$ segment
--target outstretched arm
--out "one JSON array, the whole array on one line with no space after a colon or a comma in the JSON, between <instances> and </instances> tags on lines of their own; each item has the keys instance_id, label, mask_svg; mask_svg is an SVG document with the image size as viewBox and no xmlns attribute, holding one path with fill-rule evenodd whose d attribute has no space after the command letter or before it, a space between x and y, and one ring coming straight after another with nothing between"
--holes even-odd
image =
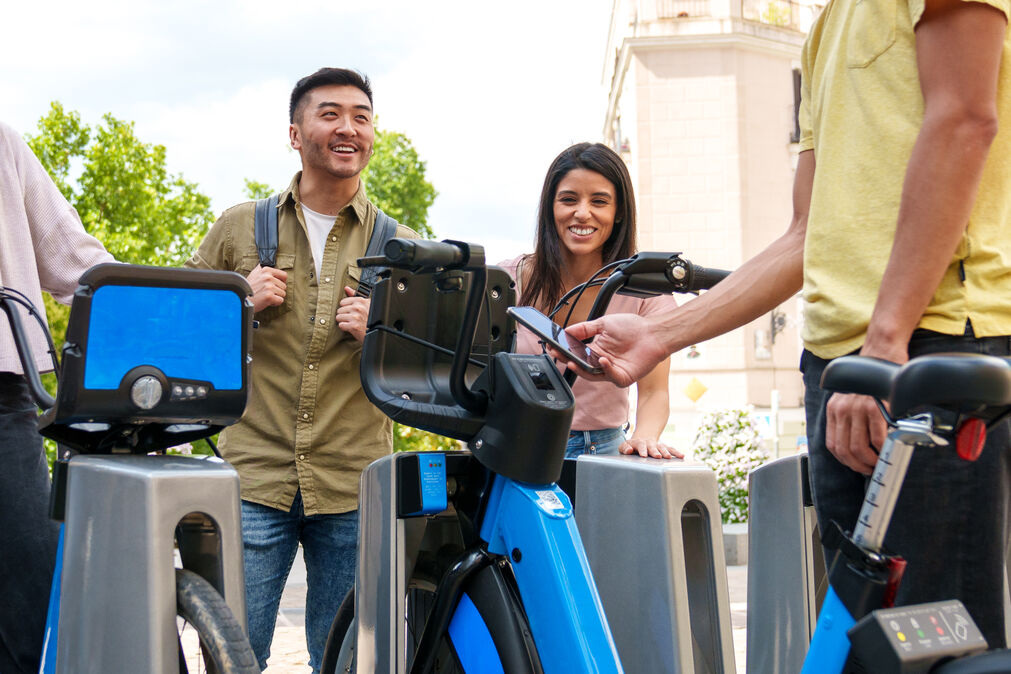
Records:
<instances>
[{"instance_id":1,"label":"outstretched arm","mask_svg":"<svg viewBox=\"0 0 1011 674\"><path fill-rule=\"evenodd\" d=\"M804 151L799 156L793 191L793 216L786 232L711 290L668 313L645 318L629 314L613 314L568 328L569 333L579 339L594 338L591 347L600 357L604 373L596 378L605 378L621 386L627 386L644 376L666 357L687 346L704 341L744 325L776 307L800 290L802 283L803 249L815 167L814 151Z\"/></svg>"}]
</instances>

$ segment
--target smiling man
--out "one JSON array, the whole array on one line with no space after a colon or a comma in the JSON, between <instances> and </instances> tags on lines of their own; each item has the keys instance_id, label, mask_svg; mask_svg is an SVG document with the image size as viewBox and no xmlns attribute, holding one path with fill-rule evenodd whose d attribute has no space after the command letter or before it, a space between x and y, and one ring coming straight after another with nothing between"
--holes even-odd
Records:
<instances>
[{"instance_id":1,"label":"smiling man","mask_svg":"<svg viewBox=\"0 0 1011 674\"><path fill-rule=\"evenodd\" d=\"M359 378L359 360L368 312L368 300L354 295L361 275L355 261L364 254L379 212L366 196L360 177L372 154L374 137L372 95L368 78L352 70L324 68L300 80L291 93L289 139L301 158L302 169L279 196L277 208L278 242L275 267L260 266L254 231L254 201L229 208L213 226L188 266L236 271L246 277L254 293L253 300L258 329L254 332L251 395L242 421L221 433L221 453L239 472L242 488L242 515L249 637L262 669L266 666L281 594L300 542L307 568L306 635L312 670L318 671L329 627L342 598L353 587L358 524L357 510L359 474L367 464L392 450L392 423L365 398ZM411 229L398 224L396 236L417 237Z\"/></svg>"}]
</instances>

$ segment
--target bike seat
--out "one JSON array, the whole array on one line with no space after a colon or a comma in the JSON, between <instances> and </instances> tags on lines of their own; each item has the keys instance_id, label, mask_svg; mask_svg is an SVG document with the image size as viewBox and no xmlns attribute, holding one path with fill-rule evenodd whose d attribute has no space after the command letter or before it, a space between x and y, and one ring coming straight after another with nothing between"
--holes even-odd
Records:
<instances>
[{"instance_id":1,"label":"bike seat","mask_svg":"<svg viewBox=\"0 0 1011 674\"><path fill-rule=\"evenodd\" d=\"M1011 363L1002 358L977 354L949 353L917 357L905 364L895 376L889 400L892 414L897 417L905 415L914 408L924 406L934 406L964 414L978 414L989 408L1011 405Z\"/></svg>"},{"instance_id":2,"label":"bike seat","mask_svg":"<svg viewBox=\"0 0 1011 674\"><path fill-rule=\"evenodd\" d=\"M880 359L860 356L845 356L831 361L824 370L820 385L826 390L842 393L851 393L872 396L886 401L891 394L893 381L900 368L898 364Z\"/></svg>"},{"instance_id":3,"label":"bike seat","mask_svg":"<svg viewBox=\"0 0 1011 674\"><path fill-rule=\"evenodd\" d=\"M971 657L952 660L942 664L931 670L933 674L1004 674L1011 671L1011 650L996 650L982 653Z\"/></svg>"}]
</instances>

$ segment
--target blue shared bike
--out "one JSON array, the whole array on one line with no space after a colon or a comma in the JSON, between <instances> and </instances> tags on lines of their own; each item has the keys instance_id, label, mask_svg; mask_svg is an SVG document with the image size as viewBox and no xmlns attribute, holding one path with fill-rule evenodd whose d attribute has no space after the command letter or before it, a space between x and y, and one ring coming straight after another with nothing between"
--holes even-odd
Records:
<instances>
[{"instance_id":1,"label":"blue shared bike","mask_svg":"<svg viewBox=\"0 0 1011 674\"><path fill-rule=\"evenodd\" d=\"M469 451L401 453L374 462L363 474L357 587L345 599L333 623L321 668L323 672L619 672L623 670L574 519L571 499L558 485L573 408L571 389L549 355L512 354L515 325L506 310L515 302L514 284L503 270L485 265L483 249L474 244L393 239L382 255L359 263L387 267L373 291L369 323L361 355L362 384L370 400L397 422L468 442ZM643 254L607 269L594 311L601 314L614 291L648 295L675 290L692 291L715 283L724 274L709 274L677 255Z\"/></svg>"},{"instance_id":2,"label":"blue shared bike","mask_svg":"<svg viewBox=\"0 0 1011 674\"><path fill-rule=\"evenodd\" d=\"M1011 650L987 651L986 641L961 602L954 600L911 606L891 606L906 563L885 549L884 541L913 451L942 451L953 443L963 460L975 460L981 453L987 427L1003 421L1011 411L1011 362L990 355L940 354L918 357L901 366L889 362L855 356L841 358L830 363L823 374L822 385L827 390L873 396L890 429L869 483L857 523L852 533L838 529L821 534L824 544L836 551L828 573L829 586L802 670L804 674L845 672L971 674L1011 672Z\"/></svg>"},{"instance_id":3,"label":"blue shared bike","mask_svg":"<svg viewBox=\"0 0 1011 674\"><path fill-rule=\"evenodd\" d=\"M163 454L165 449L206 438L240 418L246 403L252 316L248 284L234 273L104 264L91 268L81 278L73 300L61 363L42 319L24 296L10 288L0 290L0 306L7 314L29 386L42 413L39 432L58 443L50 513L61 525L40 673L205 671L251 674L260 671L246 637L237 473L218 457L204 460ZM41 384L26 335L22 312L34 317L47 338L59 386L54 399Z\"/></svg>"}]
</instances>

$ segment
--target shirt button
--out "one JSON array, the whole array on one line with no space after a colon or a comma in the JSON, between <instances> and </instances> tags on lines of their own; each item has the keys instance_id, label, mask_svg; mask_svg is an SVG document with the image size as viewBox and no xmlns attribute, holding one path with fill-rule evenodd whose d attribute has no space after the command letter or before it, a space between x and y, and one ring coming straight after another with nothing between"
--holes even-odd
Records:
<instances>
[{"instance_id":1,"label":"shirt button","mask_svg":"<svg viewBox=\"0 0 1011 674\"><path fill-rule=\"evenodd\" d=\"M305 455L304 454L300 454L299 457L300 460L304 460L305 459Z\"/></svg>"},{"instance_id":2,"label":"shirt button","mask_svg":"<svg viewBox=\"0 0 1011 674\"><path fill-rule=\"evenodd\" d=\"M302 419L307 419L309 418L309 414L307 413L303 413L302 417L304 418Z\"/></svg>"},{"instance_id":3,"label":"shirt button","mask_svg":"<svg viewBox=\"0 0 1011 674\"><path fill-rule=\"evenodd\" d=\"M324 280L325 283L329 283L331 282L331 278L329 277L325 277Z\"/></svg>"},{"instance_id":4,"label":"shirt button","mask_svg":"<svg viewBox=\"0 0 1011 674\"><path fill-rule=\"evenodd\" d=\"M321 325L325 325L326 324L326 320L325 318L322 318L318 320Z\"/></svg>"},{"instance_id":5,"label":"shirt button","mask_svg":"<svg viewBox=\"0 0 1011 674\"><path fill-rule=\"evenodd\" d=\"M309 321L311 323L313 323L315 320L315 316L310 316Z\"/></svg>"},{"instance_id":6,"label":"shirt button","mask_svg":"<svg viewBox=\"0 0 1011 674\"><path fill-rule=\"evenodd\" d=\"M309 370L313 370L314 369L314 365L313 364L309 364L308 367Z\"/></svg>"},{"instance_id":7,"label":"shirt button","mask_svg":"<svg viewBox=\"0 0 1011 674\"><path fill-rule=\"evenodd\" d=\"M335 242L337 241L337 237L332 235L331 240Z\"/></svg>"}]
</instances>

